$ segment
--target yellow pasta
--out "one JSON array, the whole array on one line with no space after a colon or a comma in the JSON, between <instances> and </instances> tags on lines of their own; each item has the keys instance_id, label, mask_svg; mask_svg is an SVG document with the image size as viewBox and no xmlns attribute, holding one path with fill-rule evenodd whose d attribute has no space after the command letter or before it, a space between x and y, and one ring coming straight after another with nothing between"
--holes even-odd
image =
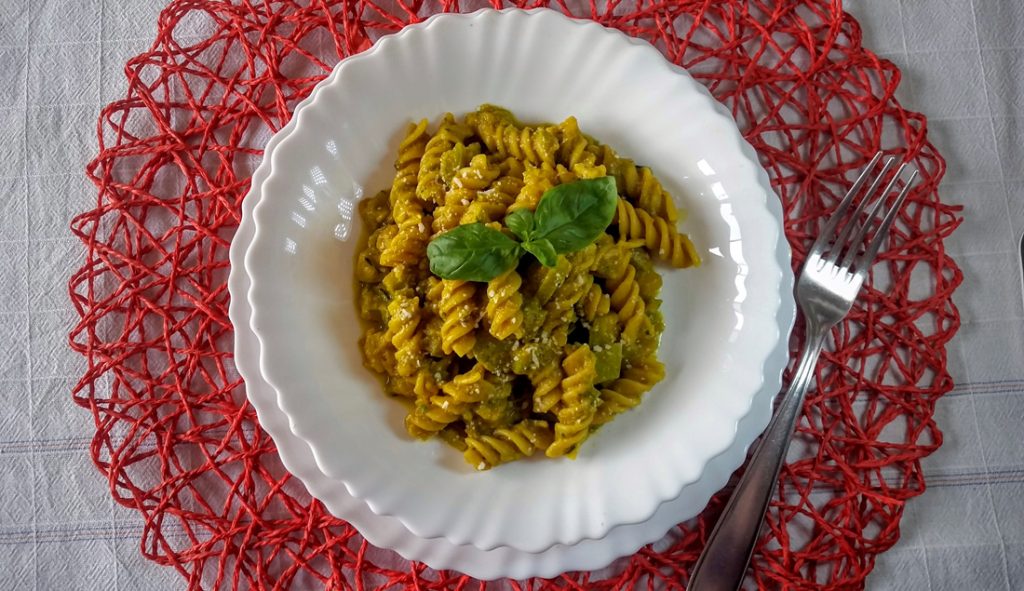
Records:
<instances>
[{"instance_id":1,"label":"yellow pasta","mask_svg":"<svg viewBox=\"0 0 1024 591\"><path fill-rule=\"evenodd\" d=\"M560 363L551 363L538 368L530 377L531 382L534 389L532 404L533 410L538 413L545 413L553 409L562 400L562 382L564 375Z\"/></svg>"},{"instance_id":2,"label":"yellow pasta","mask_svg":"<svg viewBox=\"0 0 1024 591\"><path fill-rule=\"evenodd\" d=\"M640 294L640 289L636 279L636 268L630 261L628 254L622 254L612 267L612 271L607 278L606 284L610 291L610 306L618 315L622 327L621 331L623 342L628 344L635 341L639 336L647 320L645 303Z\"/></svg>"},{"instance_id":3,"label":"yellow pasta","mask_svg":"<svg viewBox=\"0 0 1024 591\"><path fill-rule=\"evenodd\" d=\"M554 427L554 440L545 452L548 457L556 457L569 454L574 455L582 442L589 434L590 425L593 421L598 401L598 393L594 388L596 377L596 363L594 355L588 345L579 345L566 356L562 363L562 367L566 375L562 382L563 395L560 407L557 411L557 421Z\"/></svg>"},{"instance_id":4,"label":"yellow pasta","mask_svg":"<svg viewBox=\"0 0 1024 591\"><path fill-rule=\"evenodd\" d=\"M415 374L408 376L393 376L388 380L387 384L389 392L394 395L422 400L426 400L437 393L439 389L434 377L433 376L433 369L420 367Z\"/></svg>"},{"instance_id":5,"label":"yellow pasta","mask_svg":"<svg viewBox=\"0 0 1024 591\"><path fill-rule=\"evenodd\" d=\"M417 180L422 171L421 164L427 146L431 140L426 131L428 121L422 120L419 124L413 125L400 145L395 165L396 173L389 196L394 225L388 236L381 236L379 247L381 252L379 261L382 266L391 267L401 264L415 264L423 257L429 237L428 228L430 220L416 194Z\"/></svg>"},{"instance_id":6,"label":"yellow pasta","mask_svg":"<svg viewBox=\"0 0 1024 591\"><path fill-rule=\"evenodd\" d=\"M583 443L602 425L637 405L666 373L656 354L663 326L659 295L662 283L655 260L677 268L699 265L700 259L691 241L675 227L680 214L672 197L649 168L635 164L583 132L573 116L556 125L520 123L508 110L487 105L461 119L446 114L432 136L426 120L410 125L398 148L392 186L360 203L359 214L365 230L353 267L359 316L366 326L359 343L367 369L381 376L384 391L409 406L404 428L416 439L438 438L459 450L472 469L483 470L531 456L575 457ZM613 221L594 243L537 255L553 264L547 268L532 254L521 255L516 265L481 282L435 276L426 252L433 239L460 226L480 223L513 237L505 217L518 210L536 211L549 189L578 180L613 177L618 194Z\"/></svg>"},{"instance_id":7,"label":"yellow pasta","mask_svg":"<svg viewBox=\"0 0 1024 591\"><path fill-rule=\"evenodd\" d=\"M593 422L597 425L605 424L617 415L638 405L643 394L664 377L664 366L656 359L650 358L627 367L620 378L615 380L601 390L600 403L595 414Z\"/></svg>"},{"instance_id":8,"label":"yellow pasta","mask_svg":"<svg viewBox=\"0 0 1024 591\"><path fill-rule=\"evenodd\" d=\"M485 470L499 464L530 456L541 450L546 450L552 444L553 434L547 421L526 419L509 428L496 429L492 435L486 435L478 438L467 437L465 441L467 448L464 454L465 461L479 470Z\"/></svg>"},{"instance_id":9,"label":"yellow pasta","mask_svg":"<svg viewBox=\"0 0 1024 591\"><path fill-rule=\"evenodd\" d=\"M489 330L492 335L501 340L514 336L523 337L523 323L522 296L520 292L522 280L516 270L512 269L489 282L487 289L486 315L489 321Z\"/></svg>"},{"instance_id":10,"label":"yellow pasta","mask_svg":"<svg viewBox=\"0 0 1024 591\"><path fill-rule=\"evenodd\" d=\"M476 340L475 332L479 314L478 305L475 301L476 297L476 288L474 284L466 281L458 280L443 280L442 298L438 307L440 316L442 320L441 335L442 339L442 349L445 354L454 353L462 358L468 355Z\"/></svg>"},{"instance_id":11,"label":"yellow pasta","mask_svg":"<svg viewBox=\"0 0 1024 591\"><path fill-rule=\"evenodd\" d=\"M610 312L610 299L609 295L605 293L599 285L591 284L589 288L583 295L577 304L577 314L579 318L591 322L598 316Z\"/></svg>"},{"instance_id":12,"label":"yellow pasta","mask_svg":"<svg viewBox=\"0 0 1024 591\"><path fill-rule=\"evenodd\" d=\"M495 110L481 110L467 118L471 127L491 152L500 156L510 156L529 164L538 165L545 164L554 165L559 144L553 132L545 126L533 127L519 125L509 113Z\"/></svg>"},{"instance_id":13,"label":"yellow pasta","mask_svg":"<svg viewBox=\"0 0 1024 591\"><path fill-rule=\"evenodd\" d=\"M617 224L620 235L629 239L642 240L648 249L661 259L678 268L684 268L699 264L700 259L693 244L687 236L678 232L671 223L660 217L653 216L645 210L636 207L620 197L613 224Z\"/></svg>"},{"instance_id":14,"label":"yellow pasta","mask_svg":"<svg viewBox=\"0 0 1024 591\"><path fill-rule=\"evenodd\" d=\"M538 304L545 306L568 277L572 270L571 262L564 256L559 256L554 267L547 267L540 265L532 266L528 275L528 280L527 292L533 295Z\"/></svg>"},{"instance_id":15,"label":"yellow pasta","mask_svg":"<svg viewBox=\"0 0 1024 591\"><path fill-rule=\"evenodd\" d=\"M599 147L589 142L580 131L575 117L569 117L557 127L560 138L560 148L559 159L562 164L578 178L585 179L599 178L607 175L606 166L597 162L601 151Z\"/></svg>"},{"instance_id":16,"label":"yellow pasta","mask_svg":"<svg viewBox=\"0 0 1024 591\"><path fill-rule=\"evenodd\" d=\"M427 145L431 139L427 131L428 122L425 118L417 124L410 125L406 135L399 146L395 163L396 175L389 194L392 214L396 222L402 221L409 209L415 205L416 189L422 161Z\"/></svg>"},{"instance_id":17,"label":"yellow pasta","mask_svg":"<svg viewBox=\"0 0 1024 591\"><path fill-rule=\"evenodd\" d=\"M509 208L511 212L517 209L525 209L534 210L544 192L554 187L557 182L557 175L554 167L528 167L523 174L523 184L514 201Z\"/></svg>"},{"instance_id":18,"label":"yellow pasta","mask_svg":"<svg viewBox=\"0 0 1024 591\"><path fill-rule=\"evenodd\" d=\"M471 132L468 127L455 121L451 114L447 114L441 124L437 132L425 145L417 177L415 193L420 200L426 203L440 204L444 196L445 188L441 173L441 162L444 154L465 140Z\"/></svg>"},{"instance_id":19,"label":"yellow pasta","mask_svg":"<svg viewBox=\"0 0 1024 591\"><path fill-rule=\"evenodd\" d=\"M486 370L482 364L477 363L467 372L456 376L450 381L442 385L441 389L448 399L460 404L481 402L487 399L493 388L492 384L486 380Z\"/></svg>"},{"instance_id":20,"label":"yellow pasta","mask_svg":"<svg viewBox=\"0 0 1024 591\"><path fill-rule=\"evenodd\" d=\"M409 376L415 373L423 361L421 348L422 340L422 334L420 328L421 315L418 298L414 295L406 294L402 294L394 296L388 307L389 320L387 333L395 349L396 369L399 376Z\"/></svg>"},{"instance_id":21,"label":"yellow pasta","mask_svg":"<svg viewBox=\"0 0 1024 591\"><path fill-rule=\"evenodd\" d=\"M468 166L463 167L454 173L452 180L452 188L448 190L443 199L443 204L435 210L432 226L433 230L438 233L443 232L463 223L461 220L471 205L476 201L478 193L489 186L500 174L499 168L489 162L486 155L480 154L473 157Z\"/></svg>"},{"instance_id":22,"label":"yellow pasta","mask_svg":"<svg viewBox=\"0 0 1024 591\"><path fill-rule=\"evenodd\" d=\"M594 278L591 269L596 260L597 247L592 244L566 257L569 272L555 290L545 306L546 318L542 330L553 332L560 326L570 324L575 316L573 309L577 302L584 297L593 285Z\"/></svg>"},{"instance_id":23,"label":"yellow pasta","mask_svg":"<svg viewBox=\"0 0 1024 591\"><path fill-rule=\"evenodd\" d=\"M435 396L424 402L417 403L414 410L407 415L405 421L405 426L408 433L413 436L422 439L426 439L444 429L449 425L463 418L467 405L459 404L444 396Z\"/></svg>"}]
</instances>

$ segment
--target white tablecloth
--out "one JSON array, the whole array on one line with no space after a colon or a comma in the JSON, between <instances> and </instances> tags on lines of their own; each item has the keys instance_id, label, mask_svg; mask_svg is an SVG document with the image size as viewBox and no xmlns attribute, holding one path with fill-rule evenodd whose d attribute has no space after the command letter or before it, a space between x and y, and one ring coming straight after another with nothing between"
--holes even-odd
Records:
<instances>
[{"instance_id":1,"label":"white tablecloth","mask_svg":"<svg viewBox=\"0 0 1024 591\"><path fill-rule=\"evenodd\" d=\"M124 94L124 61L147 47L154 33L156 16L166 0L0 0L0 353L0 588L7 590L159 590L185 588L178 574L143 560L138 551L142 522L134 513L114 505L104 481L89 461L88 448L93 430L89 414L72 403L69 393L83 360L67 348L67 331L76 318L65 295L68 276L80 263L84 251L67 230L70 216L91 206L96 192L83 176L84 165L96 152L95 123L101 105ZM900 542L881 557L867 587L873 590L1011 590L1024 588L1024 322L1018 241L1024 228L1024 4L1021 0L847 0L847 6L863 23L866 45L901 66L905 78L900 90L904 104L929 116L930 136L950 165L942 188L947 201L963 203L965 223L947 244L964 270L965 281L956 298L965 324L948 351L957 388L938 403L937 420L945 435L945 446L925 461L928 491L908 504Z\"/></svg>"}]
</instances>

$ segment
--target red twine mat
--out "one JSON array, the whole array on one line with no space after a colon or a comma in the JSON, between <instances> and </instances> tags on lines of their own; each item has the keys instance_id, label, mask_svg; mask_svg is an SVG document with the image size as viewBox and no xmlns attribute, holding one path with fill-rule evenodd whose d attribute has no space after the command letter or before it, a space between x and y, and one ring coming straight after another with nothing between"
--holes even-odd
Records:
<instances>
[{"instance_id":1,"label":"red twine mat","mask_svg":"<svg viewBox=\"0 0 1024 591\"><path fill-rule=\"evenodd\" d=\"M75 218L71 229L87 246L87 262L70 280L70 292L82 320L71 334L71 345L89 360L75 399L93 412L97 431L90 450L118 503L138 510L146 522L140 549L150 559L180 571L190 589L377 588L464 589L484 586L457 573L433 571L368 546L353 528L331 516L282 470L273 443L260 429L232 364L232 328L227 317L228 250L252 170L271 131L282 128L292 109L340 58L365 50L377 38L438 11L470 11L485 4L388 0L242 2L176 0L161 14L152 48L127 62L128 96L105 107L99 120L100 152L87 171L100 191L96 208ZM878 554L896 543L904 503L925 488L919 462L942 442L932 417L935 400L952 387L943 348L960 324L950 297L962 276L941 245L958 224L956 209L940 202L935 190L945 164L927 140L925 118L903 110L893 96L901 73L862 47L860 28L836 0L691 0L621 4L611 0L604 4L551 2L550 7L595 20L655 44L671 60L685 67L730 109L767 170L786 211L786 231L798 266L818 228L853 176L879 147L911 157L922 176L856 309L834 333L834 349L819 362L816 391L812 392L748 584L768 589L860 589ZM680 590L724 501L720 494L700 517L678 526L668 539L598 573L573 573L548 581L504 582L516 589L618 589L653 586Z\"/></svg>"}]
</instances>

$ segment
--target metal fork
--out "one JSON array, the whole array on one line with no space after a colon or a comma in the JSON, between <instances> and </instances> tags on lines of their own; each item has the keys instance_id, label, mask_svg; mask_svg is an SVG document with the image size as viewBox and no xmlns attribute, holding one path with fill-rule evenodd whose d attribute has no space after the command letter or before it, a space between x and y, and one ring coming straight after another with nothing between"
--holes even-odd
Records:
<instances>
[{"instance_id":1,"label":"metal fork","mask_svg":"<svg viewBox=\"0 0 1024 591\"><path fill-rule=\"evenodd\" d=\"M796 298L806 323L806 342L789 387L778 403L774 416L709 538L708 542L694 568L687 591L735 591L742 583L796 425L815 366L827 334L849 312L873 262L917 175L914 169L883 219L871 242L862 248L873 222L909 166L903 163L879 195L878 190L896 158L887 158L881 169L873 178L863 198L840 231L840 224L883 155L879 151L865 168L830 218L807 256L795 288ZM863 213L876 196L875 203L861 223Z\"/></svg>"}]
</instances>

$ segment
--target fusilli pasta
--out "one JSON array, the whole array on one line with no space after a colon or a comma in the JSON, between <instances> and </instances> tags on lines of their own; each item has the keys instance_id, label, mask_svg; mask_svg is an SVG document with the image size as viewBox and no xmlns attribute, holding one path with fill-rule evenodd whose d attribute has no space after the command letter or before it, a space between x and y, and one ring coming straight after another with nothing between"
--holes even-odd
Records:
<instances>
[{"instance_id":1,"label":"fusilli pasta","mask_svg":"<svg viewBox=\"0 0 1024 591\"><path fill-rule=\"evenodd\" d=\"M648 249L661 259L678 268L683 268L699 264L699 257L693 244L687 236L676 231L672 224L663 218L652 215L645 210L636 207L620 197L613 223L617 224L620 236L633 240L642 240Z\"/></svg>"},{"instance_id":2,"label":"fusilli pasta","mask_svg":"<svg viewBox=\"0 0 1024 591\"><path fill-rule=\"evenodd\" d=\"M358 312L366 327L360 342L366 368L383 377L384 391L409 405L404 427L413 438L439 438L461 451L466 462L479 471L533 455L574 457L582 444L597 428L635 406L666 373L656 354L663 325L660 309L661 277L652 260L683 268L701 262L691 241L674 226L681 216L671 196L649 168L635 164L581 131L574 116L556 125L525 125L505 109L486 105L461 120L447 114L431 136L426 120L410 125L399 145L391 187L363 201L359 207L365 241L354 262ZM503 221L513 210L535 211L549 189L572 181L613 176L619 196L613 221L595 243L551 256L552 268L528 254L517 265L485 283L439 277L431 272L426 253L430 240L459 226L480 222L511 236Z\"/></svg>"},{"instance_id":3,"label":"fusilli pasta","mask_svg":"<svg viewBox=\"0 0 1024 591\"><path fill-rule=\"evenodd\" d=\"M522 296L520 292L522 281L516 270L512 269L489 282L487 289L486 315L489 321L489 332L499 339L503 340L511 336L523 337L523 323Z\"/></svg>"},{"instance_id":4,"label":"fusilli pasta","mask_svg":"<svg viewBox=\"0 0 1024 591\"><path fill-rule=\"evenodd\" d=\"M464 454L465 461L479 470L484 470L499 464L530 456L539 451L548 449L553 439L551 428L547 421L526 419L509 428L496 429L492 435L485 435L478 437L467 437L465 441L467 448Z\"/></svg>"},{"instance_id":5,"label":"fusilli pasta","mask_svg":"<svg viewBox=\"0 0 1024 591\"><path fill-rule=\"evenodd\" d=\"M557 421L554 426L554 440L545 452L548 457L556 457L569 454L574 455L582 442L589 434L589 430L599 403L599 394L594 388L596 377L596 361L594 355L588 345L577 345L562 361L562 367L566 375L562 382L562 399L556 413Z\"/></svg>"}]
</instances>

